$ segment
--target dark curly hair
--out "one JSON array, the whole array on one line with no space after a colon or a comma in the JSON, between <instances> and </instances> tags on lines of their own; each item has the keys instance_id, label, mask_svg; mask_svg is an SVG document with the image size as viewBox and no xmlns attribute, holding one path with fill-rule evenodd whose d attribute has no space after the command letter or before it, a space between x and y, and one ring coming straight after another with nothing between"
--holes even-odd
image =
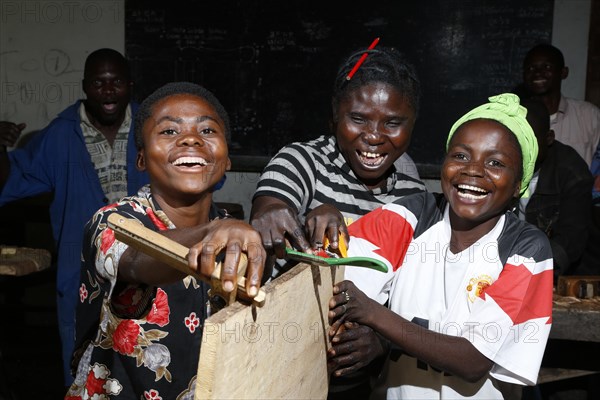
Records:
<instances>
[{"instance_id":1,"label":"dark curly hair","mask_svg":"<svg viewBox=\"0 0 600 400\"><path fill-rule=\"evenodd\" d=\"M182 94L188 94L196 96L205 100L213 106L219 117L223 120L225 127L225 138L229 144L231 134L230 131L230 122L229 117L225 109L213 93L201 86L197 84L189 82L173 82L166 84L155 91L146 98L141 104L135 116L135 142L138 150L143 149L143 138L142 129L145 122L150 116L152 111L152 107L158 102L163 99L170 96Z\"/></svg>"},{"instance_id":2,"label":"dark curly hair","mask_svg":"<svg viewBox=\"0 0 600 400\"><path fill-rule=\"evenodd\" d=\"M394 48L388 47L379 47L372 50L364 49L358 50L349 55L339 68L334 83L332 101L333 120L337 122L337 109L341 100L349 93L362 86L376 82L386 83L392 86L405 96L415 110L415 114L418 114L421 95L420 81L413 66L401 52ZM369 55L349 81L346 77L348 74L365 52Z\"/></svg>"}]
</instances>

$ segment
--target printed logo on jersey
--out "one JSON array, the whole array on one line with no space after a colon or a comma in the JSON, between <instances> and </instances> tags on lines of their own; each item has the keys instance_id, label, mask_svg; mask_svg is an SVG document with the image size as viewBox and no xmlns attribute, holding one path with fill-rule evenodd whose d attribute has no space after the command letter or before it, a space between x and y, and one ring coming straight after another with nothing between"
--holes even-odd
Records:
<instances>
[{"instance_id":1,"label":"printed logo on jersey","mask_svg":"<svg viewBox=\"0 0 600 400\"><path fill-rule=\"evenodd\" d=\"M483 294L486 289L493 283L493 279L489 275L484 274L477 276L470 279L468 284L466 288L467 292L468 299L473 303L477 297L483 298Z\"/></svg>"}]
</instances>

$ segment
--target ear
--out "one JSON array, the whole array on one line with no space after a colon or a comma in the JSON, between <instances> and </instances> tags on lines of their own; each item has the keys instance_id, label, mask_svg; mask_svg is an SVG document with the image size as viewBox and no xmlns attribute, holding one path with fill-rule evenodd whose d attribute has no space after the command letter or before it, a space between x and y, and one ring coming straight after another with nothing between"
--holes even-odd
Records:
<instances>
[{"instance_id":1,"label":"ear","mask_svg":"<svg viewBox=\"0 0 600 400\"><path fill-rule=\"evenodd\" d=\"M144 150L143 149L138 151L136 159L136 167L138 170L139 171L146 171L145 158Z\"/></svg>"},{"instance_id":2,"label":"ear","mask_svg":"<svg viewBox=\"0 0 600 400\"><path fill-rule=\"evenodd\" d=\"M231 161L229 157L227 157L226 170L226 171L230 171L231 169Z\"/></svg>"},{"instance_id":3,"label":"ear","mask_svg":"<svg viewBox=\"0 0 600 400\"><path fill-rule=\"evenodd\" d=\"M519 181L516 186L513 194L513 198L520 199L520 194L522 182L520 181Z\"/></svg>"},{"instance_id":4,"label":"ear","mask_svg":"<svg viewBox=\"0 0 600 400\"><path fill-rule=\"evenodd\" d=\"M547 132L546 141L547 146L551 146L555 140L555 132L551 129Z\"/></svg>"},{"instance_id":5,"label":"ear","mask_svg":"<svg viewBox=\"0 0 600 400\"><path fill-rule=\"evenodd\" d=\"M569 74L569 68L565 66L561 71L561 79L563 80L567 78Z\"/></svg>"}]
</instances>

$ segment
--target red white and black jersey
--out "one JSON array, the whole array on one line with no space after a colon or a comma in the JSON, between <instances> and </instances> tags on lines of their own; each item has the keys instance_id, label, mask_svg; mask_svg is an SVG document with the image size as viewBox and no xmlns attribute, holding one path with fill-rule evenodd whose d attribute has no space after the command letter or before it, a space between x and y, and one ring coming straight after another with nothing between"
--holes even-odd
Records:
<instances>
[{"instance_id":1,"label":"red white and black jersey","mask_svg":"<svg viewBox=\"0 0 600 400\"><path fill-rule=\"evenodd\" d=\"M441 195L425 193L409 196L367 214L348 227L351 235L349 256L370 256L385 261L391 271L375 276L371 271L346 266L346 278L351 280L364 292L408 320L434 331L448 335L465 337L484 355L495 363L488 375L474 384L435 369L411 356L392 350L380 388L387 398L428 398L454 399L474 396L480 398L503 398L494 384L494 380L527 385L535 384L551 325L553 271L552 255L549 241L540 230L520 220L512 213L505 213L491 231L460 253L454 254L449 250L450 228L447 203Z\"/></svg>"}]
</instances>

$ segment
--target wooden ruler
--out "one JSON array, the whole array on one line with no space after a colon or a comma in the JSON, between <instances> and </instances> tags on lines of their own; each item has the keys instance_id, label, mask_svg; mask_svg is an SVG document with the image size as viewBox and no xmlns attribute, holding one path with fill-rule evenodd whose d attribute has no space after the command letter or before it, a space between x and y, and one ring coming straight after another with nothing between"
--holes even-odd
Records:
<instances>
[{"instance_id":1,"label":"wooden ruler","mask_svg":"<svg viewBox=\"0 0 600 400\"><path fill-rule=\"evenodd\" d=\"M153 257L178 270L210 284L212 292L223 297L228 305L238 298L249 301L259 306L263 305L265 300L265 292L261 289L253 299L247 295L245 286L246 280L244 276L237 276L237 287L232 293L223 292L220 279L221 263L217 263L211 277L207 277L190 268L187 261L188 248L158 233L147 228L134 219L129 219L113 212L107 219L108 226L114 231L116 239ZM247 256L243 253L237 273L244 273L247 265Z\"/></svg>"}]
</instances>

